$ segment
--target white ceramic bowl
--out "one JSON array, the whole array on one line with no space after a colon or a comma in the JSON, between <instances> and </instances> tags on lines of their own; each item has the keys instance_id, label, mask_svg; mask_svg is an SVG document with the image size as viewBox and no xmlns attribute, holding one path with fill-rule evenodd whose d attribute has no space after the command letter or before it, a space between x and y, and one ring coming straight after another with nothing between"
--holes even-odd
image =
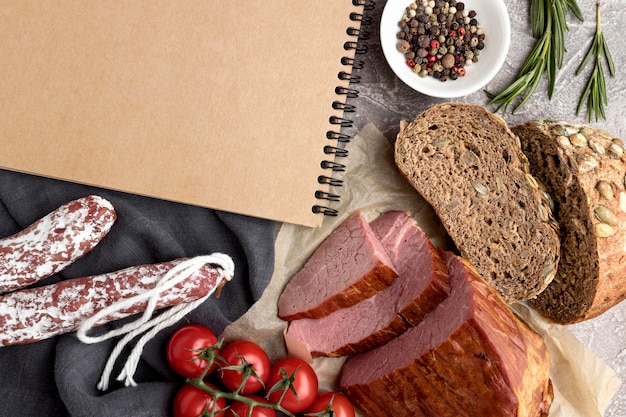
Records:
<instances>
[{"instance_id":1,"label":"white ceramic bowl","mask_svg":"<svg viewBox=\"0 0 626 417\"><path fill-rule=\"evenodd\" d=\"M421 77L409 67L403 54L397 50L398 39L397 34L400 29L398 25L406 9L412 2L411 0L388 0L382 13L380 27L380 39L384 55L393 72L406 84L415 90L429 96L443 98L462 97L483 88L498 72L503 65L509 49L511 33L509 16L504 0L464 0L466 9L475 10L477 14L476 19L482 25L485 35L485 47L481 52L477 62L466 67L467 74L455 80L450 80L443 82L431 76Z\"/></svg>"}]
</instances>

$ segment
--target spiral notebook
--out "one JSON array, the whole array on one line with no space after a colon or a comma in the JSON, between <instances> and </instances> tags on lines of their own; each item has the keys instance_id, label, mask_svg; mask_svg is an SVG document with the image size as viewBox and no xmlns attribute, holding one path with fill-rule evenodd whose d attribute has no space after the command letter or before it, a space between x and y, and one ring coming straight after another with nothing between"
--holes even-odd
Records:
<instances>
[{"instance_id":1,"label":"spiral notebook","mask_svg":"<svg viewBox=\"0 0 626 417\"><path fill-rule=\"evenodd\" d=\"M345 102L357 93L353 86L361 63L354 58L362 51L364 10L372 5L364 0L330 0L302 2L290 0L257 1L251 0L121 0L113 2L88 0L0 0L0 167L28 173L253 216L309 226L320 226L324 214L334 215L333 203L341 193L341 174L348 138L341 130L351 124L344 113L353 109Z\"/></svg>"}]
</instances>

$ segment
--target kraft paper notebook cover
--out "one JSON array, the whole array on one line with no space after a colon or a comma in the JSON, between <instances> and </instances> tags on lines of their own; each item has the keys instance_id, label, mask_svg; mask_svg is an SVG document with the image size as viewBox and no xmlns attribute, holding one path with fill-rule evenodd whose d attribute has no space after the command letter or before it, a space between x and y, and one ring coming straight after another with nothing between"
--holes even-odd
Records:
<instances>
[{"instance_id":1,"label":"kraft paper notebook cover","mask_svg":"<svg viewBox=\"0 0 626 417\"><path fill-rule=\"evenodd\" d=\"M331 115L344 122L342 106L333 107L333 102L345 102L349 87L363 9L364 1L336 0L301 2L290 0L257 1L187 0L122 0L113 2L84 0L0 0L0 167L60 179L196 205L309 226L319 225L328 204L330 185L318 183L318 177L328 184L333 178L332 162L339 137L332 134L342 127L330 124Z\"/></svg>"}]
</instances>

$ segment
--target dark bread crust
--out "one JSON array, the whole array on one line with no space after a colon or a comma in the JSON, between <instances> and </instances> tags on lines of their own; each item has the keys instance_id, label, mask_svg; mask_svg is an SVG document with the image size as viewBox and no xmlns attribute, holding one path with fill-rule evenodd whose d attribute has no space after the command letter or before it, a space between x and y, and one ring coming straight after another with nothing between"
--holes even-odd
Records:
<instances>
[{"instance_id":1,"label":"dark bread crust","mask_svg":"<svg viewBox=\"0 0 626 417\"><path fill-rule=\"evenodd\" d=\"M503 120L479 106L457 103L443 103L429 108L410 123L402 125L395 144L395 161L399 170L409 182L434 208L450 236L463 256L473 263L487 282L496 288L508 303L532 298L545 289L555 275L559 257L559 241L557 227L551 214L551 201L542 186L530 173L528 162L520 147L519 140L508 128Z\"/></svg>"},{"instance_id":2,"label":"dark bread crust","mask_svg":"<svg viewBox=\"0 0 626 417\"><path fill-rule=\"evenodd\" d=\"M625 187L626 161L622 142L607 132L595 129L588 126L548 121L534 121L511 128L520 138L523 149L528 156L533 173L545 183L555 200L555 215L560 227L562 244L557 276L544 292L531 302L532 306L548 319L563 324L578 322L598 316L626 298L626 258L624 250L626 239L626 192Z\"/></svg>"}]
</instances>

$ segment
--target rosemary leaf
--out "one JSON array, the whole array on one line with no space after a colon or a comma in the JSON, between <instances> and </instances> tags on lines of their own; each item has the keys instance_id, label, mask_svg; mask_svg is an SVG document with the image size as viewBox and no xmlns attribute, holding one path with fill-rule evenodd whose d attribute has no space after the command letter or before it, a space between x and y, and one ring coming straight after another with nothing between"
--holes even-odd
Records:
<instances>
[{"instance_id":1,"label":"rosemary leaf","mask_svg":"<svg viewBox=\"0 0 626 417\"><path fill-rule=\"evenodd\" d=\"M540 37L545 26L545 9L542 0L531 0L530 13L531 18L532 34L536 38Z\"/></svg>"},{"instance_id":2,"label":"rosemary leaf","mask_svg":"<svg viewBox=\"0 0 626 417\"><path fill-rule=\"evenodd\" d=\"M531 0L530 9L530 17L532 33L537 40L518 73L516 80L499 93L485 91L490 100L490 104L496 105L498 109L503 108L507 110L510 105L519 100L518 104L513 107L513 113L527 102L531 95L536 91L542 76L546 76L548 80L548 96L551 100L555 87L557 72L562 66L565 53L565 33L568 29L566 16L567 12L572 12L576 18L582 19L582 14L576 0Z\"/></svg>"},{"instance_id":3,"label":"rosemary leaf","mask_svg":"<svg viewBox=\"0 0 626 417\"><path fill-rule=\"evenodd\" d=\"M583 70L587 65L591 59L593 57L597 55L597 43L595 39L594 39L583 60L580 64L575 73L577 77Z\"/></svg>"},{"instance_id":4,"label":"rosemary leaf","mask_svg":"<svg viewBox=\"0 0 626 417\"><path fill-rule=\"evenodd\" d=\"M599 117L606 119L605 107L608 106L608 95L606 89L606 80L602 63L602 57L606 60L610 76L614 77L615 73L614 64L606 41L602 32L601 24L600 1L596 5L596 32L589 48L583 60L579 66L575 74L578 76L591 61L593 56L593 68L586 85L585 89L580 97L576 112L578 116L586 101L588 112L588 120L590 123L593 117L597 123Z\"/></svg>"},{"instance_id":5,"label":"rosemary leaf","mask_svg":"<svg viewBox=\"0 0 626 417\"><path fill-rule=\"evenodd\" d=\"M534 46L530 53L527 57L519 71L520 74L525 74L531 71L533 67L536 67L538 62L542 60L542 57L546 56L549 52L551 45L551 33L552 32L548 31L543 34L541 38Z\"/></svg>"},{"instance_id":6,"label":"rosemary leaf","mask_svg":"<svg viewBox=\"0 0 626 417\"><path fill-rule=\"evenodd\" d=\"M590 80L585 89L581 95L576 112L577 116L578 115L583 106L585 101L586 101L589 96L591 89L593 81ZM590 78L593 79L593 78L594 77Z\"/></svg>"},{"instance_id":7,"label":"rosemary leaf","mask_svg":"<svg viewBox=\"0 0 626 417\"><path fill-rule=\"evenodd\" d=\"M601 35L601 42L603 50L604 55L606 59L609 69L609 71L610 75L614 77L615 75L615 69L613 60L611 55L609 49L608 45L604 39L604 35L602 33Z\"/></svg>"},{"instance_id":8,"label":"rosemary leaf","mask_svg":"<svg viewBox=\"0 0 626 417\"><path fill-rule=\"evenodd\" d=\"M580 21L584 21L584 17L582 12L579 6L576 1L577 0L567 0L567 5L569 9L576 18Z\"/></svg>"}]
</instances>

